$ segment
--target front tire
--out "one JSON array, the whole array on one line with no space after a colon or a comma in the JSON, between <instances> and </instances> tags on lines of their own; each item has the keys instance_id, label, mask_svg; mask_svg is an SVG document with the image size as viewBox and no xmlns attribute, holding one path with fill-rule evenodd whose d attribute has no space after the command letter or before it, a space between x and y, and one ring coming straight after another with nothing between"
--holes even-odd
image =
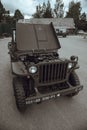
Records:
<instances>
[{"instance_id":1,"label":"front tire","mask_svg":"<svg viewBox=\"0 0 87 130\"><path fill-rule=\"evenodd\" d=\"M80 85L79 77L78 76L75 71L74 71L70 74L69 79L68 81L71 86L72 84L72 87L76 87L76 86ZM72 97L78 94L80 92L78 91L67 95L68 97Z\"/></svg>"},{"instance_id":2,"label":"front tire","mask_svg":"<svg viewBox=\"0 0 87 130\"><path fill-rule=\"evenodd\" d=\"M12 79L14 80L13 81L14 93L17 107L19 111L24 111L26 108L26 104L25 100L26 96L25 98L25 92L23 86L23 79L21 78L16 77Z\"/></svg>"}]
</instances>

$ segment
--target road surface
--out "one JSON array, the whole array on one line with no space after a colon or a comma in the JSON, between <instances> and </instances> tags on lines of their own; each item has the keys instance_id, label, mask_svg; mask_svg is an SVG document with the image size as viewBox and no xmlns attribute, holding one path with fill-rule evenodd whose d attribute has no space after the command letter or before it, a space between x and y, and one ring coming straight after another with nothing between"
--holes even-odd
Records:
<instances>
[{"instance_id":1,"label":"road surface","mask_svg":"<svg viewBox=\"0 0 87 130\"><path fill-rule=\"evenodd\" d=\"M87 56L87 39L83 39L82 37L78 36L68 36L65 38L59 38L62 47L59 51L60 57L68 57L68 58L72 55L78 55L79 57L79 63L81 67L80 68L77 72L80 78L81 82L84 86L84 89L78 95L71 99L67 97L61 97L57 99L53 99L48 101L46 101L40 104L35 104L28 106L26 112L22 114L17 110L16 106L15 101L12 84L12 80L10 64L10 59L8 53L7 44L9 40L10 42L10 38L0 39L0 130L87 130Z\"/></svg>"}]
</instances>

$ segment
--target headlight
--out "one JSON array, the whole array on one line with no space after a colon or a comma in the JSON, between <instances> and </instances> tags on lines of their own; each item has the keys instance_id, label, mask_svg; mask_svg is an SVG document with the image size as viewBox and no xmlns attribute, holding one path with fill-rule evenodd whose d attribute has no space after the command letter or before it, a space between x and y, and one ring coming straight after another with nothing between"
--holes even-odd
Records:
<instances>
[{"instance_id":1,"label":"headlight","mask_svg":"<svg viewBox=\"0 0 87 130\"><path fill-rule=\"evenodd\" d=\"M72 63L69 63L68 66L69 69L73 68L72 67Z\"/></svg>"},{"instance_id":2,"label":"headlight","mask_svg":"<svg viewBox=\"0 0 87 130\"><path fill-rule=\"evenodd\" d=\"M37 72L37 67L36 66L32 66L29 68L29 72L33 74Z\"/></svg>"}]
</instances>

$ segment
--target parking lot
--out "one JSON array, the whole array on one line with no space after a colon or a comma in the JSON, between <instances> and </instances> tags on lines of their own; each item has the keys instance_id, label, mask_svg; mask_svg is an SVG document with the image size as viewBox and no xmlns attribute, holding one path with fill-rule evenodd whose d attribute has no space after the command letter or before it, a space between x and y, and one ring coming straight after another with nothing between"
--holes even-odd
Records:
<instances>
[{"instance_id":1,"label":"parking lot","mask_svg":"<svg viewBox=\"0 0 87 130\"><path fill-rule=\"evenodd\" d=\"M87 37L85 40L83 37L79 36L67 36L66 38L62 38L62 37L59 38L61 45L61 49L58 51L60 55L60 57L70 58L71 55L77 55L79 58L79 62L80 68L77 72L79 76L81 83L82 85L83 83L84 88L78 95L71 99L72 98L64 97L59 97L58 99L54 99L40 103L41 104L33 104L29 106L28 107L25 113L21 113L17 110L16 106L15 101L12 84L12 79L10 62L10 58L9 58L7 45L8 43L11 39L10 38L0 39L0 130L87 130L87 56Z\"/></svg>"}]
</instances>

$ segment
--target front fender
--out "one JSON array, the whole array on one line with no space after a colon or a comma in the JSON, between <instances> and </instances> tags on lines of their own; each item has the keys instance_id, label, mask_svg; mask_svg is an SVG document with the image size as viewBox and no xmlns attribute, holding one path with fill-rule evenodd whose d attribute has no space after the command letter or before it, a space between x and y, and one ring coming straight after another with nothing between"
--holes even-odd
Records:
<instances>
[{"instance_id":1,"label":"front fender","mask_svg":"<svg viewBox=\"0 0 87 130\"><path fill-rule=\"evenodd\" d=\"M12 69L12 73L16 75L27 76L28 74L26 69L23 63L24 62L13 62L11 63Z\"/></svg>"}]
</instances>

